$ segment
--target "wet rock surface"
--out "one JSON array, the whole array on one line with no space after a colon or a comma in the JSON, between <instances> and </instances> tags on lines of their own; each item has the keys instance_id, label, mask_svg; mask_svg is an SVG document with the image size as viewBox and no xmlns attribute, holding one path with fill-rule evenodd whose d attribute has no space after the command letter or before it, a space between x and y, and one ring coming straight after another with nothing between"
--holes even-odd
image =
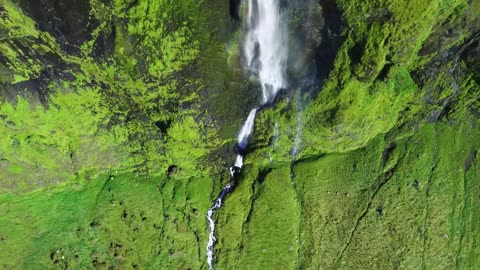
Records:
<instances>
[{"instance_id":1,"label":"wet rock surface","mask_svg":"<svg viewBox=\"0 0 480 270\"><path fill-rule=\"evenodd\" d=\"M99 26L99 21L94 18L90 15L91 11L91 2L88 0L76 0L70 1L44 0L36 1L20 0L19 5L25 12L29 16L36 21L39 30L48 32L57 39L65 52L69 54L80 54L80 46L85 42L90 40L92 36L92 32Z\"/></svg>"}]
</instances>

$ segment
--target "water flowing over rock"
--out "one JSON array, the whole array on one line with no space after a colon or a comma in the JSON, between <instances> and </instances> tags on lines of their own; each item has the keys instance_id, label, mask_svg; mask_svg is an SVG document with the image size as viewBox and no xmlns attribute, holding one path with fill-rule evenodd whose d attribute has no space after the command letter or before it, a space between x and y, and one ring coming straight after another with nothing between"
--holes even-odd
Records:
<instances>
[{"instance_id":1,"label":"water flowing over rock","mask_svg":"<svg viewBox=\"0 0 480 270\"><path fill-rule=\"evenodd\" d=\"M266 269L480 269L480 196L480 1L464 0L445 1L303 0L186 0L164 1L136 0L0 0L0 269Z\"/></svg>"},{"instance_id":2,"label":"water flowing over rock","mask_svg":"<svg viewBox=\"0 0 480 270\"><path fill-rule=\"evenodd\" d=\"M223 189L220 193L213 206L208 210L207 215L207 219L209 223L209 229L211 233L210 233L208 241L207 250L207 260L210 269L213 269L213 260L214 250L213 250L216 239L214 234L215 228L215 222L213 218L214 211L222 206L222 202L224 198L230 191L232 187L232 186L229 182Z\"/></svg>"},{"instance_id":3,"label":"water flowing over rock","mask_svg":"<svg viewBox=\"0 0 480 270\"><path fill-rule=\"evenodd\" d=\"M261 84L262 96L261 106L267 104L273 101L277 93L281 89L286 88L285 72L288 54L287 35L286 24L283 22L278 0L249 0L247 4L248 11L246 21L246 37L244 45L245 68L251 71L257 76ZM229 169L232 182L243 165L243 160L248 144L248 140L253 130L256 115L258 108L254 108L250 112L238 135L237 142L239 153L236 158L235 164ZM222 203L227 194L232 191L232 183L228 183L223 189L217 198L214 205L208 210L207 217L210 233L207 248L207 260L210 270L214 269L213 268L215 237L215 221L213 218L214 212L222 206Z\"/></svg>"},{"instance_id":4,"label":"water flowing over rock","mask_svg":"<svg viewBox=\"0 0 480 270\"><path fill-rule=\"evenodd\" d=\"M246 60L247 68L258 74L262 89L262 104L271 102L275 97L278 90L286 87L285 72L288 54L288 47L287 28L280 11L278 0L249 0L248 5L247 34L244 47L244 52Z\"/></svg>"},{"instance_id":5,"label":"water flowing over rock","mask_svg":"<svg viewBox=\"0 0 480 270\"><path fill-rule=\"evenodd\" d=\"M248 117L243 126L238 136L238 140L237 143L239 147L242 151L246 149L248 143L248 139L253 129L255 117L256 115L257 109L255 108L249 113Z\"/></svg>"}]
</instances>

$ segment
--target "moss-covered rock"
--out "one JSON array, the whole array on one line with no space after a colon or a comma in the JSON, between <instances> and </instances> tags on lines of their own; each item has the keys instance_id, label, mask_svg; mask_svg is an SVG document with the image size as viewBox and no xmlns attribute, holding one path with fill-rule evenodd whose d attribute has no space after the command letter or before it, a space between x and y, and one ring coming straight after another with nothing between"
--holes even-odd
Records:
<instances>
[{"instance_id":1,"label":"moss-covered rock","mask_svg":"<svg viewBox=\"0 0 480 270\"><path fill-rule=\"evenodd\" d=\"M234 161L236 135L250 109L259 105L259 84L241 69L242 13L238 1L184 0L111 0L39 1L5 0L0 3L0 269L206 269L204 253L208 236L205 214L214 197L228 179L228 168ZM479 100L479 1L455 0L401 0L391 1L297 0L281 2L290 28L289 89L281 91L273 103L259 109L241 177L217 214L215 264L218 269L478 269L478 202Z\"/></svg>"}]
</instances>

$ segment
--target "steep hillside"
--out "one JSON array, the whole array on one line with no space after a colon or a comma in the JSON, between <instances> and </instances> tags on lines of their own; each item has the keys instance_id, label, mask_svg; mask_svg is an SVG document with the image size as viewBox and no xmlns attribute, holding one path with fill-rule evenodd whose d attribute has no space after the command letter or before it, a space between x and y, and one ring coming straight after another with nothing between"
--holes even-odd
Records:
<instances>
[{"instance_id":1,"label":"steep hillside","mask_svg":"<svg viewBox=\"0 0 480 270\"><path fill-rule=\"evenodd\" d=\"M241 1L183 0L91 0L55 1L0 0L0 269L208 269L205 254L209 231L205 214L229 178L228 168L234 163L236 136L250 109L260 104L259 81L243 68L244 10ZM288 87L280 91L273 102L259 109L243 166L234 188L215 215L216 225L215 269L479 269L480 167L477 157L480 149L480 0L398 0L392 1L296 0L280 2L288 27Z\"/></svg>"}]
</instances>

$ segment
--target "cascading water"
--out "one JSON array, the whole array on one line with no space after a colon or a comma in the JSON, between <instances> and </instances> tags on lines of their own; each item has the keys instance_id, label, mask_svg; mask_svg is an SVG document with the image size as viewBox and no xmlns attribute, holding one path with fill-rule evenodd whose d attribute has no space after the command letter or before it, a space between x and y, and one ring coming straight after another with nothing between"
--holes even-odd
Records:
<instances>
[{"instance_id":1,"label":"cascading water","mask_svg":"<svg viewBox=\"0 0 480 270\"><path fill-rule=\"evenodd\" d=\"M253 129L254 122L256 114L257 108L256 108L252 110L251 111L248 116L247 119L242 127L238 136L237 143L240 149L244 150L247 147L248 143L248 138Z\"/></svg>"},{"instance_id":2,"label":"cascading water","mask_svg":"<svg viewBox=\"0 0 480 270\"><path fill-rule=\"evenodd\" d=\"M262 104L272 102L279 90L286 87L285 75L288 53L288 47L287 30L286 25L281 15L278 3L279 0L249 0L248 5L247 34L244 47L244 52L247 68L258 74L262 89Z\"/></svg>"},{"instance_id":3,"label":"cascading water","mask_svg":"<svg viewBox=\"0 0 480 270\"><path fill-rule=\"evenodd\" d=\"M245 59L245 68L257 76L260 82L262 91L262 97L261 106L272 102L280 89L286 88L285 72L288 54L288 48L287 29L280 10L278 0L248 0L247 7L248 8L246 22L246 35L243 52ZM216 241L215 234L215 221L213 217L215 210L220 208L226 195L232 191L234 178L243 166L243 156L248 145L248 139L253 130L255 118L258 108L254 108L250 112L238 135L237 144L239 151L235 161L235 165L230 168L231 181L221 191L214 204L207 212L207 220L209 224L210 233L206 252L209 269L213 270L214 246Z\"/></svg>"}]
</instances>

